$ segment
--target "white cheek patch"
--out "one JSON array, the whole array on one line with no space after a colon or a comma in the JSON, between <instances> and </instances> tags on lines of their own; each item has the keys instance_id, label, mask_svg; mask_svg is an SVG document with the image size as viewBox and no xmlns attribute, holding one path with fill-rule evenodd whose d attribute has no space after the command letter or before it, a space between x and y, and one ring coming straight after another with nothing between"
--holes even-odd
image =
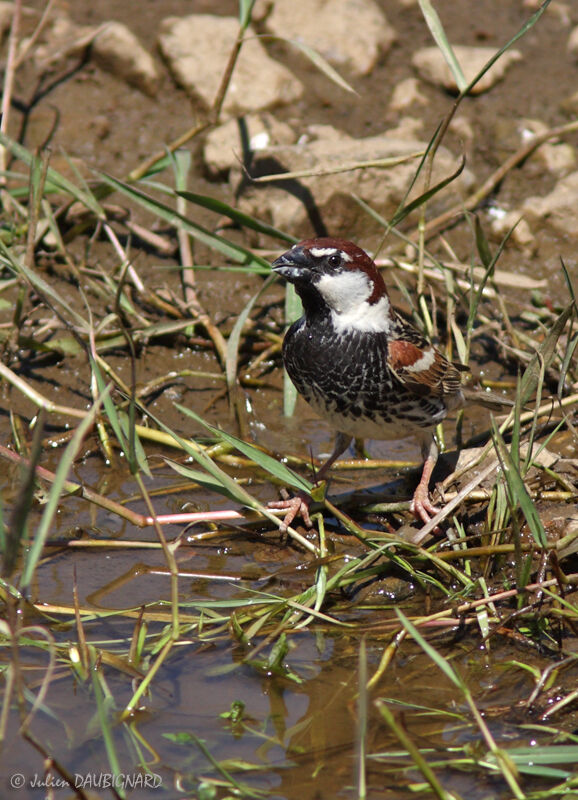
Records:
<instances>
[{"instance_id":1,"label":"white cheek patch","mask_svg":"<svg viewBox=\"0 0 578 800\"><path fill-rule=\"evenodd\" d=\"M383 332L388 331L391 323L389 299L385 296L381 297L378 302L370 304L368 300L373 291L373 284L363 271L347 271L332 275L323 275L317 283L316 287L323 297L331 310L334 325L338 333L344 333L349 330Z\"/></svg>"},{"instance_id":2,"label":"white cheek patch","mask_svg":"<svg viewBox=\"0 0 578 800\"><path fill-rule=\"evenodd\" d=\"M357 306L367 300L371 295L373 287L367 275L361 271L344 271L333 274L325 274L316 282L316 287L332 310L338 313L343 313Z\"/></svg>"}]
</instances>

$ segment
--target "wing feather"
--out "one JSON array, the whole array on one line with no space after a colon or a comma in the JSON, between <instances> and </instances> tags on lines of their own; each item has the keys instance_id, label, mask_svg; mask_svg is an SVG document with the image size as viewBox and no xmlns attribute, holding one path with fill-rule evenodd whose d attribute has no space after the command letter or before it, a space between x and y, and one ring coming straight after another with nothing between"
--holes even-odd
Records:
<instances>
[{"instance_id":1,"label":"wing feather","mask_svg":"<svg viewBox=\"0 0 578 800\"><path fill-rule=\"evenodd\" d=\"M418 342L396 339L389 342L388 353L388 364L397 377L406 387L419 396L425 396L429 395L438 398L450 398L458 394L461 389L461 382L460 371L464 368L449 361L432 345L420 336Z\"/></svg>"}]
</instances>

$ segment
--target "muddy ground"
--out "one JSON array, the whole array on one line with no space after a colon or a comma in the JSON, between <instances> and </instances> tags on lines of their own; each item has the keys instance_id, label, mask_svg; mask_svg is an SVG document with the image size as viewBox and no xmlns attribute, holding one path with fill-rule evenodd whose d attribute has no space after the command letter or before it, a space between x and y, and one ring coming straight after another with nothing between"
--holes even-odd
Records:
<instances>
[{"instance_id":1,"label":"muddy ground","mask_svg":"<svg viewBox=\"0 0 578 800\"><path fill-rule=\"evenodd\" d=\"M164 17L195 12L237 13L235 2L139 3L136 15L132 3L77 3L68 10L75 23L95 25L111 18L126 23L156 57L163 81L153 99L82 58L69 59L38 85L39 72L31 60L17 72L14 105L9 132L30 148L49 145L52 165L71 176L71 163L90 181L93 168L121 177L200 119L201 113L171 78L156 49L159 24ZM467 163L479 185L521 146L520 120L539 120L549 128L571 121L577 67L565 50L571 24L573 8L554 3L535 28L516 44L524 57L492 91L464 101L457 116L475 132L472 142L450 130L446 142L455 154L466 151ZM386 3L381 3L396 32L396 42L370 75L360 79L344 73L358 95L343 92L299 54L277 43L270 45L271 53L289 66L308 88L302 101L277 110L276 115L299 130L299 125L330 124L356 137L374 135L398 124L403 113L390 111L388 104L395 84L416 74L411 64L411 54L432 41L416 3ZM571 275L576 273L576 251L573 238L562 236L546 224L532 223L533 240L529 248L507 247L500 259L500 267L548 281L545 298L561 303L568 297L559 259L563 259ZM452 2L436 4L452 43L498 45L513 35L530 14L528 3L477 3L475 13L456 13ZM491 243L496 246L503 236L492 233L494 214L517 209L526 197L547 195L559 178L536 156L509 173L485 202L480 214ZM261 283L259 278L199 270L196 277L203 305L227 334L237 314ZM139 380L144 382L165 371L167 357L192 368L214 370L211 352L201 352L184 344L180 354L148 347L139 363ZM137 268L151 288L174 283L170 267L178 260L151 250L136 238L131 249ZM451 95L423 81L419 87L428 104L418 108L424 139L428 139L453 103ZM201 157L202 138L190 144L197 166L188 188L234 203L234 197L227 184L208 182ZM331 219L323 219L326 229L372 248L381 240L381 230L369 219L356 216L352 223L334 231ZM80 239L70 245L80 264L100 263L106 269L116 266L111 248L94 239L87 244ZM467 264L476 253L470 226L463 224L446 232L447 242L459 260ZM273 420L267 417L268 399L258 410L256 422L272 430L277 426L277 404L273 402ZM215 263L215 255L197 243L193 252L197 264ZM215 229L215 216L196 208L194 219ZM133 219L146 227L151 220L142 209L132 209ZM448 247L435 241L431 251L446 259ZM400 227L410 234L418 220L412 218ZM268 295L272 301L283 296L281 286ZM298 236L316 233L313 229L294 231ZM572 145L578 140L575 133L563 141ZM24 17L24 26L30 28L34 15ZM407 312L407 305L397 293L395 298ZM274 253L275 244L261 241ZM268 305L264 313L278 313ZM399 243L392 240L391 245L399 252ZM477 356L487 360L487 352Z\"/></svg>"}]
</instances>

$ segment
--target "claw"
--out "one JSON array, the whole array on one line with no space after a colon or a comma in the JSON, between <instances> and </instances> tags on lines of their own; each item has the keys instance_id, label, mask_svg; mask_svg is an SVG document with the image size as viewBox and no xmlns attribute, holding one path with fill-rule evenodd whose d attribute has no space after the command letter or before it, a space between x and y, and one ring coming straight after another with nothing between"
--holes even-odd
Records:
<instances>
[{"instance_id":1,"label":"claw","mask_svg":"<svg viewBox=\"0 0 578 800\"><path fill-rule=\"evenodd\" d=\"M309 528L313 527L309 512L309 507L311 503L311 499L305 494L300 493L297 495L288 499L272 501L267 504L269 509L276 510L287 511L278 529L284 533L296 517L301 517L306 527Z\"/></svg>"},{"instance_id":2,"label":"claw","mask_svg":"<svg viewBox=\"0 0 578 800\"><path fill-rule=\"evenodd\" d=\"M432 517L439 513L440 509L431 503L429 499L427 486L420 483L417 487L411 502L410 509L414 516L425 524L429 523Z\"/></svg>"},{"instance_id":3,"label":"claw","mask_svg":"<svg viewBox=\"0 0 578 800\"><path fill-rule=\"evenodd\" d=\"M286 514L278 528L283 534L296 517L301 517L307 529L314 527L308 511L313 498L302 492L288 499L286 491L282 489L283 500L269 502L267 507L273 510L286 510ZM317 473L313 492L315 501L320 500L317 491L321 486L322 497L325 493L325 477L330 467L348 447L352 437L346 434L338 433L333 450L330 456Z\"/></svg>"}]
</instances>

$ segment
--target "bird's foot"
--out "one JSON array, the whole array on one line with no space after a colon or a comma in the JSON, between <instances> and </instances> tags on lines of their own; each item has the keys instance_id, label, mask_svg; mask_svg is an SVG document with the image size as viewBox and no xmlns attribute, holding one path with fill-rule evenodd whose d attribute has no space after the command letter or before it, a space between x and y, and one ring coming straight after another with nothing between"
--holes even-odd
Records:
<instances>
[{"instance_id":1,"label":"bird's foot","mask_svg":"<svg viewBox=\"0 0 578 800\"><path fill-rule=\"evenodd\" d=\"M425 524L429 523L432 517L436 515L441 509L431 503L429 499L429 494L427 485L420 483L416 489L410 506L410 510L414 516Z\"/></svg>"},{"instance_id":2,"label":"bird's foot","mask_svg":"<svg viewBox=\"0 0 578 800\"><path fill-rule=\"evenodd\" d=\"M286 511L285 515L278 529L284 534L295 518L301 517L306 527L310 529L313 525L309 513L309 509L311 502L311 498L307 495L301 492L292 497L287 497L287 492L283 490L284 499L271 501L266 505L273 511Z\"/></svg>"}]
</instances>

